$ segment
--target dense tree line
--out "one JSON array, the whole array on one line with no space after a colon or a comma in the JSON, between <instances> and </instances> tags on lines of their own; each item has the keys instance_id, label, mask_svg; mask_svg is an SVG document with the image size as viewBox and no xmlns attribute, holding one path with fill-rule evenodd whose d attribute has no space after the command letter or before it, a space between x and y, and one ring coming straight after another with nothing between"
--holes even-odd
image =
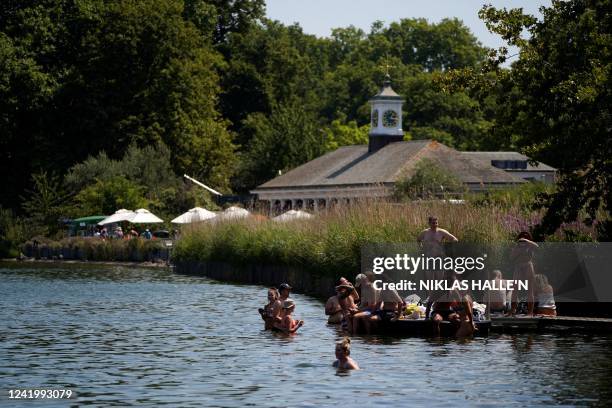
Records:
<instances>
[{"instance_id":1,"label":"dense tree line","mask_svg":"<svg viewBox=\"0 0 612 408\"><path fill-rule=\"evenodd\" d=\"M581 134L579 150L566 167L570 185L572 174L592 187L593 195L574 202L573 195L549 197L553 205L571 209L554 224L578 215L583 204L601 211L601 190L610 184L609 144L600 144L609 134L609 115L601 107L609 104L609 1L555 1L540 23L518 12L484 8L481 14L492 29L523 50L511 69L498 66L505 53L485 49L461 21L447 18L435 24L422 19L401 19L388 25L375 21L368 33L355 27L337 28L327 39L305 34L298 25L284 25L266 18L264 0L7 0L0 3L0 169L6 176L0 196L0 206L23 214L42 208L36 202L53 190L46 217L87 215L93 211L108 212L122 195L167 212L177 211L202 200L184 186L178 176L188 173L224 192L243 193L270 178L341 145L366 142L369 117L368 99L377 91L384 77L383 64L390 67L394 88L407 99L404 115L406 138L432 138L460 149L484 150L530 148L536 158L562 168L561 157L573 154L572 137ZM547 99L549 86L556 86L558 98ZM152 172L164 181L157 184L145 178ZM525 27L531 30L531 40L519 39ZM148 160L164 162L143 171ZM580 32L569 48L560 45ZM68 209L54 202L71 203ZM552 143L558 133L561 144Z\"/></svg>"}]
</instances>

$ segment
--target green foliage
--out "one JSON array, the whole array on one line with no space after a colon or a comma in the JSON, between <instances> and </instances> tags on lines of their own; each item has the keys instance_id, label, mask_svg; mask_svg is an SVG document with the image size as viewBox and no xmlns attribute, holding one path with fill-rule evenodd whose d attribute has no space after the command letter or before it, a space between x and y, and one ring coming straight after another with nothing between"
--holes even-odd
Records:
<instances>
[{"instance_id":1,"label":"green foliage","mask_svg":"<svg viewBox=\"0 0 612 408\"><path fill-rule=\"evenodd\" d=\"M531 182L519 186L501 189L496 189L481 193L467 194L466 200L476 206L490 206L505 209L519 209L522 213L526 214L532 211L536 208L542 194L552 194L555 188L554 185L537 182Z\"/></svg>"},{"instance_id":2,"label":"green foliage","mask_svg":"<svg viewBox=\"0 0 612 408\"><path fill-rule=\"evenodd\" d=\"M40 169L61 174L83 158L104 151L112 158L121 157L130 144L153 145L162 141L171 148L172 166L176 172L186 172L206 180L220 189L228 188L234 162L232 138L226 128L228 124L216 111L219 90L217 70L223 65L222 57L206 40L207 36L183 15L183 1L173 0L160 2L152 0L133 2L118 0L107 1L89 0L79 1L46 0L39 2L16 1L0 6L0 92L2 145L0 151L1 171L16 175L8 184L0 201L15 208L17 200L31 173ZM233 2L216 3L219 31L238 30L245 18L237 16L237 22L229 21L239 5L258 2ZM221 8L227 10L222 18Z\"/></svg>"},{"instance_id":3,"label":"green foliage","mask_svg":"<svg viewBox=\"0 0 612 408\"><path fill-rule=\"evenodd\" d=\"M494 122L492 116L488 114L487 106L491 101L480 102L465 92L445 93L439 88L440 77L447 74L431 74L419 73L405 80L400 89L401 94L406 95L406 103L410 108L406 115L405 121L408 125L409 132L413 139L432 139L453 147L463 150L477 150L481 148L495 147L499 146L490 146L489 141Z\"/></svg>"},{"instance_id":4,"label":"green foliage","mask_svg":"<svg viewBox=\"0 0 612 408\"><path fill-rule=\"evenodd\" d=\"M444 197L449 194L453 196L459 194L466 192L466 187L455 175L439 166L436 162L428 159L422 159L415 167L411 175L395 183L393 195L398 200L429 199L439 197Z\"/></svg>"},{"instance_id":5,"label":"green foliage","mask_svg":"<svg viewBox=\"0 0 612 408\"><path fill-rule=\"evenodd\" d=\"M116 176L105 180L97 180L94 184L87 187L80 191L75 197L75 201L81 214L96 215L112 215L117 209L124 208L130 209L145 208L149 206L149 202L144 196L144 188L128 180L122 176Z\"/></svg>"},{"instance_id":6,"label":"green foliage","mask_svg":"<svg viewBox=\"0 0 612 408\"><path fill-rule=\"evenodd\" d=\"M342 146L352 145L367 144L368 142L368 137L370 126L366 125L359 127L355 121L351 121L345 124L340 120L338 119L333 121L325 130L325 145L324 147L325 151L332 151Z\"/></svg>"},{"instance_id":7,"label":"green foliage","mask_svg":"<svg viewBox=\"0 0 612 408\"><path fill-rule=\"evenodd\" d=\"M42 229L37 233L53 235L58 232L61 226L61 219L65 214L66 209L65 204L69 196L63 189L61 182L57 176L43 171L32 175L31 183L32 188L27 190L22 205L24 211L28 214L30 222L35 226Z\"/></svg>"},{"instance_id":8,"label":"green foliage","mask_svg":"<svg viewBox=\"0 0 612 408\"><path fill-rule=\"evenodd\" d=\"M297 100L287 104L274 106L272 113L268 116L259 113L251 115L246 121L246 125L251 129L254 135L243 161L245 168L244 174L247 179L246 185L256 185L276 176L279 171L286 171L297 165L313 159L322 153L324 133L317 125L316 117L297 102Z\"/></svg>"},{"instance_id":9,"label":"green foliage","mask_svg":"<svg viewBox=\"0 0 612 408\"><path fill-rule=\"evenodd\" d=\"M135 145L130 146L121 160L110 159L104 151L95 156L91 156L81 163L75 165L70 168L65 178L65 183L68 188L75 193L89 186L97 180L107 181L118 176L122 176L140 185L146 189L151 198L159 195L164 190L170 187L176 187L180 181L171 168L171 154L169 149L161 143L154 146L146 146L140 149Z\"/></svg>"},{"instance_id":10,"label":"green foliage","mask_svg":"<svg viewBox=\"0 0 612 408\"><path fill-rule=\"evenodd\" d=\"M0 207L0 258L13 258L19 256L19 246L28 238L28 234L25 221L14 214L11 210Z\"/></svg>"},{"instance_id":11,"label":"green foliage","mask_svg":"<svg viewBox=\"0 0 612 408\"><path fill-rule=\"evenodd\" d=\"M47 240L40 240L36 246L32 241L25 242L22 247L25 256L51 258L60 256L65 259L70 259L88 261L142 262L147 261L157 261L161 259L165 259L167 255L162 252L163 244L157 240L148 240L140 238L128 239L107 239L75 237L69 237L57 241Z\"/></svg>"},{"instance_id":12,"label":"green foliage","mask_svg":"<svg viewBox=\"0 0 612 408\"><path fill-rule=\"evenodd\" d=\"M355 274L360 266L362 245L370 243L400 243L413 242L426 225L427 217L433 212L437 214L444 226L457 235L462 242L509 242L514 238L503 225L505 213L493 207L481 208L468 205L457 205L434 202L425 204L413 203L399 205L380 202L371 202L319 214L312 219L285 223L270 221L243 220L193 226L183 230L183 234L172 252L175 261L221 261L233 264L284 265L304 268L309 271L331 275Z\"/></svg>"},{"instance_id":13,"label":"green foliage","mask_svg":"<svg viewBox=\"0 0 612 408\"><path fill-rule=\"evenodd\" d=\"M581 218L590 223L597 219L600 229L609 231L612 220L610 213L612 206L612 145L609 138L611 118L609 108L612 104L612 59L610 43L612 22L609 0L579 0L565 1L553 0L551 7L542 8L543 20L522 14L521 10L499 10L489 6L483 8L481 14L491 30L499 34L509 43L520 47L519 59L513 63L512 70L499 76L499 86L507 90L499 104L505 107L497 116L501 126L529 156L558 168L559 172L558 187L554 193L545 196L543 202L548 211L536 233L541 236L551 234L561 225ZM490 66L495 67L507 57L502 49ZM531 35L527 38L522 38L525 32ZM511 129L519 129L518 135Z\"/></svg>"}]
</instances>

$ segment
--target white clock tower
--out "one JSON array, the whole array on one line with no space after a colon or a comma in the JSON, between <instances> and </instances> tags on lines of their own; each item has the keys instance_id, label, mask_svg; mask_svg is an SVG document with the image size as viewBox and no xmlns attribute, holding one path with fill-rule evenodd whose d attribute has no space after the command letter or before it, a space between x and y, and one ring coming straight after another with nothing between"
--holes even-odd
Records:
<instances>
[{"instance_id":1,"label":"white clock tower","mask_svg":"<svg viewBox=\"0 0 612 408\"><path fill-rule=\"evenodd\" d=\"M370 100L371 108L371 130L369 134L369 152L373 152L381 148L390 143L403 140L402 117L402 107L404 100L391 87L391 81L389 75L387 74L381 91Z\"/></svg>"}]
</instances>

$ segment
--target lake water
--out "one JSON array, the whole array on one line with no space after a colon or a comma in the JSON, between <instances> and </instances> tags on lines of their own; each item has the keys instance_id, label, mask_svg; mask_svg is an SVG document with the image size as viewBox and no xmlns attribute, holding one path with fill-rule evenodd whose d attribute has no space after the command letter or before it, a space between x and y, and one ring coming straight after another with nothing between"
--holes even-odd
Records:
<instances>
[{"instance_id":1,"label":"lake water","mask_svg":"<svg viewBox=\"0 0 612 408\"><path fill-rule=\"evenodd\" d=\"M325 406L333 405L422 406L476 405L480 406L591 405L612 405L612 337L585 335L497 335L466 341L415 338L359 337L353 339L352 355L363 370L339 374L332 368L335 342L341 338L337 329L326 325L322 302L299 294L292 296L297 303L296 316L307 321L297 336L288 337L265 331L256 309L265 303L266 288L219 283L205 278L178 276L168 270L74 265L43 266L0 264L0 406L125 406L136 405L182 407L221 406ZM77 393L77 399L62 401L8 401L8 388L69 388Z\"/></svg>"}]
</instances>

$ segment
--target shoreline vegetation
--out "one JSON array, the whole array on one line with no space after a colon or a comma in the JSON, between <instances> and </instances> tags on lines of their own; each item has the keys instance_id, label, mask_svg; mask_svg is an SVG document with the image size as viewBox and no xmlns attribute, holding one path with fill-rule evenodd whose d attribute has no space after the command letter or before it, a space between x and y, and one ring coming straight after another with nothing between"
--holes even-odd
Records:
<instances>
[{"instance_id":1,"label":"shoreline vegetation","mask_svg":"<svg viewBox=\"0 0 612 408\"><path fill-rule=\"evenodd\" d=\"M129 239L103 239L96 237L69 237L57 241L38 237L38 239L28 240L22 247L22 255L19 259L27 260L31 258L38 260L86 261L122 263L140 263L167 264L170 258L170 249L166 247L163 240L148 240L139 238Z\"/></svg>"},{"instance_id":2,"label":"shoreline vegetation","mask_svg":"<svg viewBox=\"0 0 612 408\"><path fill-rule=\"evenodd\" d=\"M481 243L490 242L505 243L514 241L519 232L533 228L541 218L540 212L526 212L521 209L490 205L482 206L474 203L454 204L442 202L416 202L401 204L377 201L359 203L349 207L339 207L318 214L310 219L280 223L254 218L217 223L202 223L185 227L173 250L172 259L177 262L193 262L210 261L225 262L235 265L258 264L298 267L314 273L355 274L360 270L361 250L362 245L372 243L399 243L416 242L416 237L426 226L428 216L435 215L440 219L440 225L454 234L463 242ZM548 241L593 241L596 233L585 226L570 225L549 237Z\"/></svg>"}]
</instances>

